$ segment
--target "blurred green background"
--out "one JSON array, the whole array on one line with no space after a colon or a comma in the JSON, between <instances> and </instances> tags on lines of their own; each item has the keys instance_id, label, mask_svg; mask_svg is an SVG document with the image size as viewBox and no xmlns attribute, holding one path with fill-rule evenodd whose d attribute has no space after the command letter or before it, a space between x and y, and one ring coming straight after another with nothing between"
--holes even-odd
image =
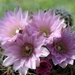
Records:
<instances>
[{"instance_id":1,"label":"blurred green background","mask_svg":"<svg viewBox=\"0 0 75 75\"><path fill-rule=\"evenodd\" d=\"M66 9L72 13L74 19L75 19L74 14L75 16L75 0L0 0L0 17L4 16L3 15L3 12L7 10L12 10L13 11L15 7L19 6L20 7L24 10L22 11L27 10L32 11L36 11L36 12L40 9L44 10L53 8L62 7Z\"/></svg>"}]
</instances>

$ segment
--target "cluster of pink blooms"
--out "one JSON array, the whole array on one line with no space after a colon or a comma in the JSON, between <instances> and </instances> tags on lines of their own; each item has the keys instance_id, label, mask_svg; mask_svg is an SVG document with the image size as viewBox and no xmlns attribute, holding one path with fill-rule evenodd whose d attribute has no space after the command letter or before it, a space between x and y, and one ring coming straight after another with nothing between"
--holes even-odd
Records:
<instances>
[{"instance_id":1,"label":"cluster of pink blooms","mask_svg":"<svg viewBox=\"0 0 75 75\"><path fill-rule=\"evenodd\" d=\"M1 47L4 51L3 50L3 55L8 56L4 59L3 64L3 66L8 66L13 65L13 69L16 71L18 70L20 75L26 75L29 68L30 69L35 69L33 70L37 73L40 73L42 75L49 74L52 68L52 65L58 65L64 68L69 64L73 65L73 64L75 57L75 32L71 32L71 28L70 27L66 27L66 24L64 23L64 19L60 19L60 15L55 15L55 11L52 9L48 11L45 12L41 10L38 11L38 13L32 12L32 14L28 14L28 11L22 12L22 9L18 7L14 9L14 12L10 11L7 11L4 13L4 17L0 19L0 39Z\"/></svg>"}]
</instances>

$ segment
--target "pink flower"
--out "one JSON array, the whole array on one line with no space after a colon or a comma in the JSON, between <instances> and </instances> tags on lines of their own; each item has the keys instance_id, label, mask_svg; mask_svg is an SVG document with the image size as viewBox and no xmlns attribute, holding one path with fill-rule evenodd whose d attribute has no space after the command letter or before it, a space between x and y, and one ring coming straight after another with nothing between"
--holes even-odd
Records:
<instances>
[{"instance_id":1,"label":"pink flower","mask_svg":"<svg viewBox=\"0 0 75 75\"><path fill-rule=\"evenodd\" d=\"M27 24L28 18L28 11L26 11L23 13L22 14L22 9L18 7L14 9L14 12L10 11L6 11L3 18L0 20L0 41L3 42L7 41L11 41L15 39L16 39L16 37L18 33L22 33L22 31L28 23Z\"/></svg>"},{"instance_id":2,"label":"pink flower","mask_svg":"<svg viewBox=\"0 0 75 75\"><path fill-rule=\"evenodd\" d=\"M41 59L40 64L40 66L36 68L35 72L38 73L40 73L42 75L48 75L46 74L50 75L49 74L52 68L52 66L51 62L47 59Z\"/></svg>"},{"instance_id":3,"label":"pink flower","mask_svg":"<svg viewBox=\"0 0 75 75\"><path fill-rule=\"evenodd\" d=\"M23 34L25 35L19 34L15 42L9 42L5 43L6 46L5 47L3 46L1 47L4 47L5 51L2 53L7 56L9 56L3 61L3 65L6 66L8 66L13 64L13 69L16 70L14 71L19 70L20 75L25 75L27 72L28 68L35 69L36 69L36 66L39 66L40 62L40 58L38 57L47 57L49 55L49 51L45 48L41 46L44 44L44 39L41 35L41 37L37 37L37 35L33 35L29 36L27 33Z\"/></svg>"},{"instance_id":4,"label":"pink flower","mask_svg":"<svg viewBox=\"0 0 75 75\"><path fill-rule=\"evenodd\" d=\"M55 14L54 10L44 12L41 10L37 13L39 14L35 14L35 13L30 16L32 16L32 20L30 24L30 29L32 32L31 34L34 33L38 32L40 36L42 33L43 35L43 36L49 39L47 42L52 42L53 37L60 37L61 36L60 32L63 27L66 27L65 23L64 25L64 20L60 20L60 16L59 15L55 15ZM32 31L32 30L33 30L34 31Z\"/></svg>"},{"instance_id":5,"label":"pink flower","mask_svg":"<svg viewBox=\"0 0 75 75\"><path fill-rule=\"evenodd\" d=\"M49 50L51 53L48 57L48 58L52 59L52 60L54 64L55 65L59 64L60 66L64 68L65 66L66 68L67 64L69 64L73 65L73 64L75 57L75 43L73 41L73 36L71 35L75 35L75 34L72 34L70 30L70 28L66 28L68 29L64 29L61 33L61 37L59 38L54 38L54 40L52 44L48 44L47 46Z\"/></svg>"}]
</instances>

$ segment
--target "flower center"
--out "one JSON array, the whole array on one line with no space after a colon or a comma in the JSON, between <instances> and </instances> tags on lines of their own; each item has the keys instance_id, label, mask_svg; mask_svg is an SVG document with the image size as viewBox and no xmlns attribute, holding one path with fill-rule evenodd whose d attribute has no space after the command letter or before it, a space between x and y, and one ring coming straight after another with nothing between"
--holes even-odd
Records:
<instances>
[{"instance_id":1,"label":"flower center","mask_svg":"<svg viewBox=\"0 0 75 75\"><path fill-rule=\"evenodd\" d=\"M34 49L32 44L26 43L25 44L23 47L22 52L23 57L28 57L32 55Z\"/></svg>"},{"instance_id":2,"label":"flower center","mask_svg":"<svg viewBox=\"0 0 75 75\"><path fill-rule=\"evenodd\" d=\"M46 36L50 35L51 33L49 29L50 28L45 27L41 28L43 27L40 28L41 32L46 34Z\"/></svg>"},{"instance_id":3,"label":"flower center","mask_svg":"<svg viewBox=\"0 0 75 75\"><path fill-rule=\"evenodd\" d=\"M66 52L66 48L64 44L62 43L58 43L56 46L56 50L58 53L62 53L61 54Z\"/></svg>"},{"instance_id":4,"label":"flower center","mask_svg":"<svg viewBox=\"0 0 75 75\"><path fill-rule=\"evenodd\" d=\"M9 36L13 37L18 33L22 33L22 30L19 28L15 28L17 29L13 29L10 33L11 35Z\"/></svg>"},{"instance_id":5,"label":"flower center","mask_svg":"<svg viewBox=\"0 0 75 75\"><path fill-rule=\"evenodd\" d=\"M22 30L16 30L16 33L22 33Z\"/></svg>"},{"instance_id":6,"label":"flower center","mask_svg":"<svg viewBox=\"0 0 75 75\"><path fill-rule=\"evenodd\" d=\"M47 30L43 30L43 32L47 35L49 35L49 31Z\"/></svg>"}]
</instances>

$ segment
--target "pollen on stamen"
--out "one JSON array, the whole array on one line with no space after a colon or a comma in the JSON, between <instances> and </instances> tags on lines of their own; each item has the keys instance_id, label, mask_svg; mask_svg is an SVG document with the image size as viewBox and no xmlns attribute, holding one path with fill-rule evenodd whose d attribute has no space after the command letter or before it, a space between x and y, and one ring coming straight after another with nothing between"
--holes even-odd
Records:
<instances>
[{"instance_id":1,"label":"pollen on stamen","mask_svg":"<svg viewBox=\"0 0 75 75\"><path fill-rule=\"evenodd\" d=\"M32 45L27 43L26 43L24 47L23 45L23 48L22 53L23 57L27 57L31 56L34 49Z\"/></svg>"},{"instance_id":2,"label":"pollen on stamen","mask_svg":"<svg viewBox=\"0 0 75 75\"><path fill-rule=\"evenodd\" d=\"M16 33L19 33L19 30L16 30Z\"/></svg>"}]
</instances>

